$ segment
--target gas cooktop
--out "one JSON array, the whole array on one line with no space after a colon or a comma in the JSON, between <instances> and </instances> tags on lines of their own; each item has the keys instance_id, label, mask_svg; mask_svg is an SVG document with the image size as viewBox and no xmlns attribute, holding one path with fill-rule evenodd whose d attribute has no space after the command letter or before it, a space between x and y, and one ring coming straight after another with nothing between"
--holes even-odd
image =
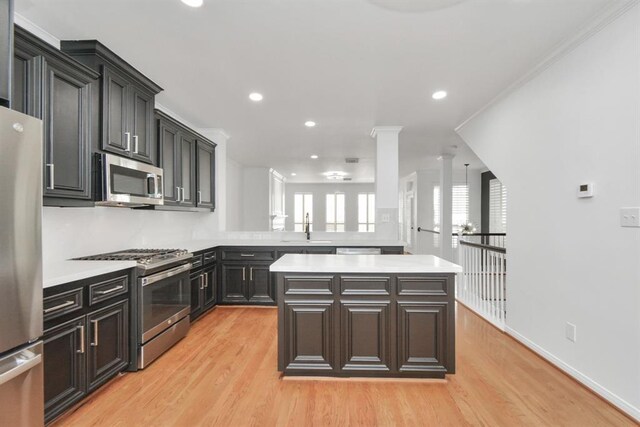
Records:
<instances>
[{"instance_id":1,"label":"gas cooktop","mask_svg":"<svg viewBox=\"0 0 640 427\"><path fill-rule=\"evenodd\" d=\"M147 273L152 271L158 271L162 266L168 268L174 265L186 263L193 255L186 250L180 249L129 249L126 250L75 258L75 260L93 260L116 261L137 261L139 272Z\"/></svg>"}]
</instances>

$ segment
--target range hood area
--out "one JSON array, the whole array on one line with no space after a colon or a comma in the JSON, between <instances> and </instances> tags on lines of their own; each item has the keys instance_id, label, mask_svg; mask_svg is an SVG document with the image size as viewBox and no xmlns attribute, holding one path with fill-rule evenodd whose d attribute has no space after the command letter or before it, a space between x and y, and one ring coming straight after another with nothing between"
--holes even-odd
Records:
<instances>
[{"instance_id":1,"label":"range hood area","mask_svg":"<svg viewBox=\"0 0 640 427\"><path fill-rule=\"evenodd\" d=\"M11 75L13 55L13 0L0 0L0 106L9 107L11 95Z\"/></svg>"}]
</instances>

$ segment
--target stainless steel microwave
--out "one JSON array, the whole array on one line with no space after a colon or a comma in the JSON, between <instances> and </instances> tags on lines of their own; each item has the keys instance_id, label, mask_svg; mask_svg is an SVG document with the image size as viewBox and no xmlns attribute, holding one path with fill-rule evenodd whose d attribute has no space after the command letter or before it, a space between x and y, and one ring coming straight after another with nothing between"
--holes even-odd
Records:
<instances>
[{"instance_id":1,"label":"stainless steel microwave","mask_svg":"<svg viewBox=\"0 0 640 427\"><path fill-rule=\"evenodd\" d=\"M100 176L99 195L95 204L105 206L129 207L164 204L163 191L163 169L150 165L129 159L109 154L97 154L98 158Z\"/></svg>"}]
</instances>

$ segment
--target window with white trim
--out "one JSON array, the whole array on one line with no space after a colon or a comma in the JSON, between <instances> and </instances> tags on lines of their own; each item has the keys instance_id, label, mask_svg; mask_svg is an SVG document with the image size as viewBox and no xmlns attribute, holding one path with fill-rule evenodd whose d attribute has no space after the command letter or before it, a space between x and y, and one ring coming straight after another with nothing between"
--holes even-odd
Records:
<instances>
[{"instance_id":1,"label":"window with white trim","mask_svg":"<svg viewBox=\"0 0 640 427\"><path fill-rule=\"evenodd\" d=\"M294 231L299 232L304 232L307 213L309 215L310 231L313 231L313 193L294 193Z\"/></svg>"},{"instance_id":2,"label":"window with white trim","mask_svg":"<svg viewBox=\"0 0 640 427\"><path fill-rule=\"evenodd\" d=\"M375 193L358 193L358 232L375 232Z\"/></svg>"},{"instance_id":3,"label":"window with white trim","mask_svg":"<svg viewBox=\"0 0 640 427\"><path fill-rule=\"evenodd\" d=\"M459 185L453 185L452 192L452 232L457 234L461 229L469 220L469 192L466 184L461 184ZM434 209L433 213L434 221L434 231L440 231L441 222L440 211L441 203L439 186L434 186L433 197L433 205ZM457 247L457 238L453 237L453 248ZM434 241L436 246L439 246L439 242L437 238Z\"/></svg>"},{"instance_id":4,"label":"window with white trim","mask_svg":"<svg viewBox=\"0 0 640 427\"><path fill-rule=\"evenodd\" d=\"M489 183L489 233L506 233L507 221L507 191L505 186L497 179L491 179Z\"/></svg>"},{"instance_id":5,"label":"window with white trim","mask_svg":"<svg viewBox=\"0 0 640 427\"><path fill-rule=\"evenodd\" d=\"M334 193L332 194L326 194L326 232L345 232L345 193Z\"/></svg>"}]
</instances>

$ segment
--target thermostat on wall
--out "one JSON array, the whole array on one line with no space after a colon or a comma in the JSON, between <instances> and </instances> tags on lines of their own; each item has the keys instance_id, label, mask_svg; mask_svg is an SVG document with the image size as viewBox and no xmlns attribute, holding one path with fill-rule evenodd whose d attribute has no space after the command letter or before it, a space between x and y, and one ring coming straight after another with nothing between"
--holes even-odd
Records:
<instances>
[{"instance_id":1,"label":"thermostat on wall","mask_svg":"<svg viewBox=\"0 0 640 427\"><path fill-rule=\"evenodd\" d=\"M579 185L577 194L578 198L586 198L593 197L593 187L594 187L593 183L585 183L587 184L583 184Z\"/></svg>"}]
</instances>

